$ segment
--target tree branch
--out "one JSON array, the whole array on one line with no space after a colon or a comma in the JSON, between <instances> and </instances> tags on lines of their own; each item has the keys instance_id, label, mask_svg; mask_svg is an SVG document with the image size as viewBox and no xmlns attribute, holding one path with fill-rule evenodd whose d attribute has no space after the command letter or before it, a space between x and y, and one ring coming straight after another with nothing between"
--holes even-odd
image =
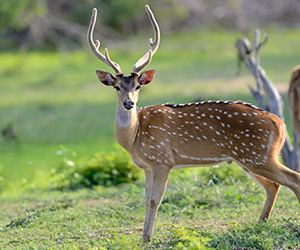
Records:
<instances>
[{"instance_id":1,"label":"tree branch","mask_svg":"<svg viewBox=\"0 0 300 250\"><path fill-rule=\"evenodd\" d=\"M260 65L259 54L259 50L266 44L267 40L266 34L264 40L260 43L260 31L256 29L253 43L251 48L249 40L246 38L237 40L236 45L238 52L240 60L243 61L255 78L256 82L257 90L249 86L251 92L255 99L258 106L275 114L284 122L283 107L283 101L280 95L272 82L268 77L264 69ZM298 169L298 165L297 144L292 145L289 137L290 136L286 136L285 142L282 151L282 156L285 163L289 168L295 171ZM293 133L294 139L294 143L296 140L295 133ZM265 92L266 98L264 98L263 92ZM267 99L268 103L264 100ZM288 134L286 129L286 134Z\"/></svg>"}]
</instances>

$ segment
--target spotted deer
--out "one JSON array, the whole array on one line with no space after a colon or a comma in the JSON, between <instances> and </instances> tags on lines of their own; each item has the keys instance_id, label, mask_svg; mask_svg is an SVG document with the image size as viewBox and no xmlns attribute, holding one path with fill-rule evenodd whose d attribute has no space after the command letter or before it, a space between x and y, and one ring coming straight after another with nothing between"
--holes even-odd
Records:
<instances>
[{"instance_id":1,"label":"spotted deer","mask_svg":"<svg viewBox=\"0 0 300 250\"><path fill-rule=\"evenodd\" d=\"M259 221L266 221L269 217L279 190L280 185L284 185L290 188L296 195L300 203L300 175L284 166L277 160L285 137L284 123L275 115L242 101L209 101L184 104L174 104L155 105L137 109L137 104L140 88L150 83L154 76L155 70L148 70L140 73L150 62L159 45L160 39L159 27L150 8L146 5L146 10L155 33L155 40L149 39L151 48L143 57L136 62L130 75L125 77L119 65L111 60L107 48L104 55L99 52L100 41L93 42L93 32L96 20L97 10L94 8L87 34L89 47L96 57L109 66L115 71L115 76L103 70L96 70L97 77L104 85L114 87L117 93L117 110L115 122L115 136L118 142L130 155L134 163L145 171L145 193L146 213L142 240L146 242L150 241L153 231L155 218L165 190L170 170L190 167L215 165L225 161L234 161L264 188L266 195L266 200Z\"/></svg>"}]
</instances>

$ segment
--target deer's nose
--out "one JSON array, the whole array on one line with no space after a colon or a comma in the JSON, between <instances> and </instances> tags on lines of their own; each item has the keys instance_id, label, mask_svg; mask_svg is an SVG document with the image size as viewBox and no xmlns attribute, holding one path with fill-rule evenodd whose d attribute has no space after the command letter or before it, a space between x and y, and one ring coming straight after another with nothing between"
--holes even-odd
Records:
<instances>
[{"instance_id":1,"label":"deer's nose","mask_svg":"<svg viewBox=\"0 0 300 250\"><path fill-rule=\"evenodd\" d=\"M124 100L123 104L124 108L126 108L128 110L132 109L134 106L134 102L132 100L128 99L127 99L125 100Z\"/></svg>"}]
</instances>

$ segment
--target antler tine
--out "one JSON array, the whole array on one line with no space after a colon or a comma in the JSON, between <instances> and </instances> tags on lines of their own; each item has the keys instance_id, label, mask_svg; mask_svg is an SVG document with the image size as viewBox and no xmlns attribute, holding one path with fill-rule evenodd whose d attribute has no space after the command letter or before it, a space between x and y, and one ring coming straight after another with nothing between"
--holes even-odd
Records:
<instances>
[{"instance_id":1,"label":"antler tine","mask_svg":"<svg viewBox=\"0 0 300 250\"><path fill-rule=\"evenodd\" d=\"M109 49L105 48L105 57L107 61L109 66L114 69L114 70L116 73L116 75L123 75L123 71L122 73L120 66L116 63L111 60L108 53L108 50Z\"/></svg>"},{"instance_id":2,"label":"antler tine","mask_svg":"<svg viewBox=\"0 0 300 250\"><path fill-rule=\"evenodd\" d=\"M115 71L116 75L121 74L123 74L121 69L119 65L116 63L110 60L107 49L106 48L105 55L107 56L103 56L101 52L99 50L100 46L100 42L98 39L94 44L93 37L94 27L95 27L97 16L97 9L95 8L94 7L93 11L90 24L88 28L87 35L87 40L91 50L96 57L110 67Z\"/></svg>"},{"instance_id":3,"label":"antler tine","mask_svg":"<svg viewBox=\"0 0 300 250\"><path fill-rule=\"evenodd\" d=\"M154 55L157 50L159 46L160 40L160 30L156 20L149 6L147 5L146 4L145 8L148 15L150 21L154 30L154 42L152 38L149 39L149 43L151 47L149 51L141 58L139 59L133 67L132 73L136 73L137 74L143 69L151 62L152 56L153 55Z\"/></svg>"}]
</instances>

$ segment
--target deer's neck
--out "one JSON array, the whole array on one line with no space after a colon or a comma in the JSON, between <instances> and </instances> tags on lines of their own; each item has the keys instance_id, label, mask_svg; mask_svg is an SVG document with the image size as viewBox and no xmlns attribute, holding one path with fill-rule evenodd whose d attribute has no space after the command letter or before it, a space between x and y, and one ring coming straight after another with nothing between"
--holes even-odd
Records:
<instances>
[{"instance_id":1,"label":"deer's neck","mask_svg":"<svg viewBox=\"0 0 300 250\"><path fill-rule=\"evenodd\" d=\"M125 149L129 152L132 150L132 147L136 137L139 124L138 123L138 112L134 106L134 108L130 110L126 110L120 105L118 105L115 124L115 136L119 144Z\"/></svg>"}]
</instances>

